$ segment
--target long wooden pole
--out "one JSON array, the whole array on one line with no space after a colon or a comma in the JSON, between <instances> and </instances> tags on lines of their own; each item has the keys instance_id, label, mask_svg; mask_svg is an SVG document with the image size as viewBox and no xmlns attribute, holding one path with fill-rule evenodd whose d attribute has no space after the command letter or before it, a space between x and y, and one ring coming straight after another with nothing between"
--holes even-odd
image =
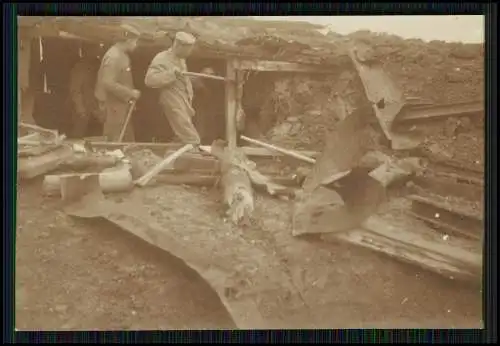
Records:
<instances>
[{"instance_id":1,"label":"long wooden pole","mask_svg":"<svg viewBox=\"0 0 500 346\"><path fill-rule=\"evenodd\" d=\"M250 143L258 145L267 149L275 151L288 156L293 157L302 161L314 164L316 163L316 160L312 158L305 156L294 151L278 147L274 145L265 143L258 140L257 140L241 135L240 138Z\"/></svg>"}]
</instances>

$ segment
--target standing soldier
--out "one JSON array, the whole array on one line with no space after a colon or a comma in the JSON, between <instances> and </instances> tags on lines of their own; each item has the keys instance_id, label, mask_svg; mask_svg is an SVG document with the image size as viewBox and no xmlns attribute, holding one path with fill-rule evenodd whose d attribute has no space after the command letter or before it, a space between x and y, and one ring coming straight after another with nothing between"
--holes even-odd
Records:
<instances>
[{"instance_id":1,"label":"standing soldier","mask_svg":"<svg viewBox=\"0 0 500 346\"><path fill-rule=\"evenodd\" d=\"M191 35L183 32L177 32L173 46L168 50L161 52L155 56L150 65L146 74L145 81L145 85L151 88L160 89L159 103L160 103L173 131L182 143L200 145L200 137L192 122L195 112L192 106L193 94L193 89L191 81L189 77L182 74L187 71L185 59L190 55L196 39Z\"/></svg>"},{"instance_id":2,"label":"standing soldier","mask_svg":"<svg viewBox=\"0 0 500 346\"><path fill-rule=\"evenodd\" d=\"M132 102L136 101L140 96L139 90L134 89L129 54L135 50L140 34L136 29L128 25L121 25L125 35L122 40L114 45L105 53L98 73L95 94L100 106L100 111L104 119L103 135L107 137L108 141L117 141L124 124ZM127 128L125 135L126 140L133 141L133 132L130 124Z\"/></svg>"}]
</instances>

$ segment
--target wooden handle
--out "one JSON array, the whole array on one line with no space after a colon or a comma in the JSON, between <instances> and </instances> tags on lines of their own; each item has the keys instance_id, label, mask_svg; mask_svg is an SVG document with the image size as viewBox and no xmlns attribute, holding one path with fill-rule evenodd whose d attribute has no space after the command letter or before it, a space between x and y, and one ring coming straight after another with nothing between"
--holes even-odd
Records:
<instances>
[{"instance_id":1,"label":"wooden handle","mask_svg":"<svg viewBox=\"0 0 500 346\"><path fill-rule=\"evenodd\" d=\"M189 76L205 78L210 79L225 81L227 79L224 77L213 75L200 73L190 72L186 72L188 71L182 73L185 74L183 75Z\"/></svg>"},{"instance_id":2,"label":"wooden handle","mask_svg":"<svg viewBox=\"0 0 500 346\"><path fill-rule=\"evenodd\" d=\"M160 162L154 167L135 182L136 185L143 186L148 185L149 181L162 171L163 169L180 156L186 152L194 148L194 144L187 144L173 153Z\"/></svg>"},{"instance_id":3,"label":"wooden handle","mask_svg":"<svg viewBox=\"0 0 500 346\"><path fill-rule=\"evenodd\" d=\"M267 149L269 149L291 157L293 157L302 161L314 164L316 163L316 160L312 158L303 155L291 150L285 149L269 144L241 135L240 138L250 143L258 145Z\"/></svg>"},{"instance_id":4,"label":"wooden handle","mask_svg":"<svg viewBox=\"0 0 500 346\"><path fill-rule=\"evenodd\" d=\"M135 100L130 103L130 104L128 112L120 134L118 140L119 144L120 143L122 142L124 137L134 109L135 109L136 101L137 100Z\"/></svg>"}]
</instances>

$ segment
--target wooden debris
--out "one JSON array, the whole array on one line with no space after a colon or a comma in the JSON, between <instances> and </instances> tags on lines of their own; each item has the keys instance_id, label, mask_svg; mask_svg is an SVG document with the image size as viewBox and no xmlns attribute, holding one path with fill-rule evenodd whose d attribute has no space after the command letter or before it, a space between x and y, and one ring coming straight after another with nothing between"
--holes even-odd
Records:
<instances>
[{"instance_id":1,"label":"wooden debris","mask_svg":"<svg viewBox=\"0 0 500 346\"><path fill-rule=\"evenodd\" d=\"M108 149L125 148L130 147L136 149L149 149L176 150L183 146L179 143L152 143L130 142L119 143L115 142L95 141L90 141L90 144L97 149ZM249 147L244 146L239 148L248 156L263 157L276 157L283 156L283 154L265 148ZM317 157L320 153L313 151L305 151L303 150L294 152L312 158ZM200 146L200 149L209 155L211 150L210 146Z\"/></svg>"},{"instance_id":2,"label":"wooden debris","mask_svg":"<svg viewBox=\"0 0 500 346\"><path fill-rule=\"evenodd\" d=\"M99 180L99 173L91 173L89 174L67 174L59 176L60 187L60 191L61 197L64 202L71 202L76 201L80 199L84 196L90 194L94 191L100 191Z\"/></svg>"},{"instance_id":3,"label":"wooden debris","mask_svg":"<svg viewBox=\"0 0 500 346\"><path fill-rule=\"evenodd\" d=\"M78 173L51 175L45 175L43 185L43 193L49 196L61 196L63 201L75 201L82 197L95 191L106 193L129 192L133 187L132 177L130 173L130 167L126 166L119 166L113 168L107 169L99 173Z\"/></svg>"},{"instance_id":4,"label":"wooden debris","mask_svg":"<svg viewBox=\"0 0 500 346\"><path fill-rule=\"evenodd\" d=\"M288 156L293 157L302 161L314 164L316 161L315 159L302 155L294 151L278 147L274 145L268 144L261 141L250 138L243 135L241 135L240 138L250 143L258 145L264 147L264 148L272 150Z\"/></svg>"},{"instance_id":5,"label":"wooden debris","mask_svg":"<svg viewBox=\"0 0 500 346\"><path fill-rule=\"evenodd\" d=\"M378 181L383 187L387 187L394 182L399 181L412 175L423 169L420 158L406 158L401 160L391 161L387 162L381 165L369 173L369 176Z\"/></svg>"},{"instance_id":6,"label":"wooden debris","mask_svg":"<svg viewBox=\"0 0 500 346\"><path fill-rule=\"evenodd\" d=\"M69 169L77 171L87 170L90 169L94 170L98 170L115 166L120 160L119 158L110 155L106 155L89 153L82 154L76 154L71 157L60 165L60 168L65 169Z\"/></svg>"},{"instance_id":7,"label":"wooden debris","mask_svg":"<svg viewBox=\"0 0 500 346\"><path fill-rule=\"evenodd\" d=\"M133 182L132 175L130 171L130 166L126 165L120 166L106 169L99 174L99 185L103 193L107 193L124 192L131 190L133 187Z\"/></svg>"},{"instance_id":8,"label":"wooden debris","mask_svg":"<svg viewBox=\"0 0 500 346\"><path fill-rule=\"evenodd\" d=\"M266 189L267 193L273 196L278 195L294 196L295 192L290 190L290 189L277 183L268 177L260 173L256 168L256 164L248 159L241 149L238 147L235 151L235 158L231 163L247 173L252 183L258 186ZM227 159L224 153L222 141L215 141L210 152L214 156L222 162Z\"/></svg>"},{"instance_id":9,"label":"wooden debris","mask_svg":"<svg viewBox=\"0 0 500 346\"><path fill-rule=\"evenodd\" d=\"M193 149L195 145L187 144L182 147L159 163L134 183L140 186L144 186L148 184L151 179L152 179L166 167L175 160L183 154Z\"/></svg>"},{"instance_id":10,"label":"wooden debris","mask_svg":"<svg viewBox=\"0 0 500 346\"><path fill-rule=\"evenodd\" d=\"M409 227L399 227L383 222L377 217L373 217L363 226L367 229L358 229L343 233L331 235L323 235L323 239L327 240L330 237L368 248L383 253L396 259L437 273L452 279L470 281L479 279L482 274L482 257L480 253L470 252L465 244L448 244L437 234L431 230L421 231L421 226L417 229Z\"/></svg>"},{"instance_id":11,"label":"wooden debris","mask_svg":"<svg viewBox=\"0 0 500 346\"><path fill-rule=\"evenodd\" d=\"M74 155L72 148L68 146L64 146L39 156L22 158L18 158L18 162L17 169L19 177L27 179L30 179L54 170Z\"/></svg>"}]
</instances>

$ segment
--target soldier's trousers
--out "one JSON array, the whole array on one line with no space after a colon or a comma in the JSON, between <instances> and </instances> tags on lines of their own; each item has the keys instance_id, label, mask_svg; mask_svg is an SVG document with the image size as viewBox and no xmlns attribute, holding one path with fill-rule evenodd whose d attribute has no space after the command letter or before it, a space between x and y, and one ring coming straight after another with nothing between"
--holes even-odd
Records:
<instances>
[{"instance_id":1,"label":"soldier's trousers","mask_svg":"<svg viewBox=\"0 0 500 346\"><path fill-rule=\"evenodd\" d=\"M103 134L107 139L107 141L113 142L118 141L120 134L125 123L126 118L131 104L114 101L106 101L105 103L101 103L101 110L104 114L103 125ZM133 128L132 121L129 121L123 140L125 142L134 142L134 133Z\"/></svg>"},{"instance_id":2,"label":"soldier's trousers","mask_svg":"<svg viewBox=\"0 0 500 346\"><path fill-rule=\"evenodd\" d=\"M187 99L178 93L170 92L162 92L160 95L160 104L164 113L167 118L172 129L175 134L182 143L189 144L200 144L200 137L192 121L194 115L194 111Z\"/></svg>"}]
</instances>

